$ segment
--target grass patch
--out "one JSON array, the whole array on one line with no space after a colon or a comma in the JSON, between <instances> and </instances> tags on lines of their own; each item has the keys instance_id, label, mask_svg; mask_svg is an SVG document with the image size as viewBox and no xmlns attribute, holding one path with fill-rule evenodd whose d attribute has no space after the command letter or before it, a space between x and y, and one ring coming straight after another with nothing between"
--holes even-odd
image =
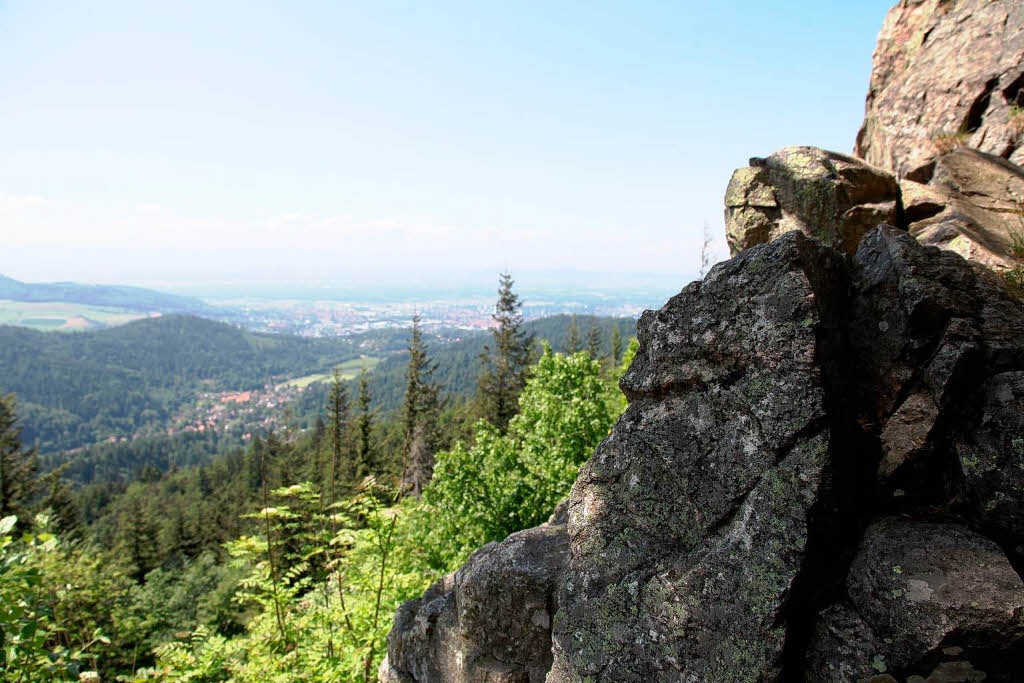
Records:
<instances>
[{"instance_id":1,"label":"grass patch","mask_svg":"<svg viewBox=\"0 0 1024 683\"><path fill-rule=\"evenodd\" d=\"M955 132L939 131L930 136L930 141L939 155L946 155L965 144L970 134L964 129Z\"/></svg>"},{"instance_id":2,"label":"grass patch","mask_svg":"<svg viewBox=\"0 0 1024 683\"><path fill-rule=\"evenodd\" d=\"M7 324L47 331L67 329L92 329L120 325L146 316L137 312L132 312L114 307L102 307L83 304L62 302L24 302L0 299L0 324Z\"/></svg>"},{"instance_id":3,"label":"grass patch","mask_svg":"<svg viewBox=\"0 0 1024 683\"><path fill-rule=\"evenodd\" d=\"M381 358L370 356L360 356L362 357L346 361L338 366L342 379L347 380L357 377L364 366L368 371L373 369L380 362ZM332 378L333 373L328 372L324 373L317 373L292 379L284 383L285 386L292 386L300 388L304 388L316 382L327 382Z\"/></svg>"}]
</instances>

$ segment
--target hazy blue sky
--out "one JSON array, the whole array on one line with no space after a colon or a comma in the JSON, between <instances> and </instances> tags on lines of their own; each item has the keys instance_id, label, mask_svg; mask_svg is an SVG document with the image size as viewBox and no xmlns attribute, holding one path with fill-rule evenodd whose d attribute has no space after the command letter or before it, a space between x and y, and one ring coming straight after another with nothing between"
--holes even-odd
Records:
<instances>
[{"instance_id":1,"label":"hazy blue sky","mask_svg":"<svg viewBox=\"0 0 1024 683\"><path fill-rule=\"evenodd\" d=\"M809 144L849 152L861 120L874 41L891 0L683 2L516 1L417 2L59 2L0 2L0 272L24 279L138 283L256 281L359 283L391 278L419 281L497 269L680 273L681 282L694 273L705 220L723 252L721 199L732 169L787 144Z\"/></svg>"}]
</instances>

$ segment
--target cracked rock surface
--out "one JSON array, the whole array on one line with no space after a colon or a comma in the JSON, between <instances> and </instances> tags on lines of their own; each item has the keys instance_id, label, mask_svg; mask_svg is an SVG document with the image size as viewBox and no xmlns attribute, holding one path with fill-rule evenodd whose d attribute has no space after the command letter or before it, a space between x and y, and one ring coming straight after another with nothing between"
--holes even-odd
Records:
<instances>
[{"instance_id":1,"label":"cracked rock surface","mask_svg":"<svg viewBox=\"0 0 1024 683\"><path fill-rule=\"evenodd\" d=\"M878 39L865 111L865 120L858 135L855 154L875 166L892 169L899 177L926 183L932 174L935 158L941 154L941 137L954 138L968 146L1019 164L1024 163L1024 119L1019 112L1024 103L1024 5L1017 0L901 0L889 12Z\"/></svg>"}]
</instances>

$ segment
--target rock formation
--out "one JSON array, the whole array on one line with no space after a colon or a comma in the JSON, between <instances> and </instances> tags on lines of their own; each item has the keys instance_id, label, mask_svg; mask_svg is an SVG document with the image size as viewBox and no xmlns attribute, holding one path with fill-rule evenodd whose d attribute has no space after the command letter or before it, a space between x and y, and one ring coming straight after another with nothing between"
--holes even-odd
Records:
<instances>
[{"instance_id":1,"label":"rock formation","mask_svg":"<svg viewBox=\"0 0 1024 683\"><path fill-rule=\"evenodd\" d=\"M920 242L945 249L998 271L1024 266L1024 170L1010 161L962 146L932 160L932 173L927 184L905 179L898 182L892 174L851 157L811 147L789 147L762 159L753 158L750 166L735 171L725 193L726 234L732 256L795 229L852 255L864 233L881 222L909 230Z\"/></svg>"},{"instance_id":2,"label":"rock formation","mask_svg":"<svg viewBox=\"0 0 1024 683\"><path fill-rule=\"evenodd\" d=\"M1018 266L1024 256L1024 169L1003 159L965 147L961 147L936 159L932 177L927 185L904 179L899 183L909 230L919 241L953 251L968 259L995 269L1006 269Z\"/></svg>"},{"instance_id":3,"label":"rock formation","mask_svg":"<svg viewBox=\"0 0 1024 683\"><path fill-rule=\"evenodd\" d=\"M566 506L563 502L545 525L516 533L499 543L491 543L474 553L464 567L438 581L422 597L403 604L396 614L394 628L388 640L388 653L380 668L379 679L388 683L409 683L420 681L519 683L542 683L552 662L550 624L557 607L554 591L568 559L568 537L566 527Z\"/></svg>"},{"instance_id":4,"label":"rock formation","mask_svg":"<svg viewBox=\"0 0 1024 683\"><path fill-rule=\"evenodd\" d=\"M886 18L875 50L864 124L859 132L855 153L873 165L894 170L900 177L926 183L933 170L933 161L950 144L961 143L1020 164L1024 161L1024 5L1017 0L900 0Z\"/></svg>"},{"instance_id":5,"label":"rock formation","mask_svg":"<svg viewBox=\"0 0 1024 683\"><path fill-rule=\"evenodd\" d=\"M880 223L903 225L899 186L893 174L848 156L811 147L789 147L776 152L765 159L752 158L749 167L738 169L731 178L725 195L726 235L732 256L757 244L761 244L793 230L798 230L849 253L853 253L863 234Z\"/></svg>"},{"instance_id":6,"label":"rock formation","mask_svg":"<svg viewBox=\"0 0 1024 683\"><path fill-rule=\"evenodd\" d=\"M1014 106L1024 105L1024 4L1008 0L903 0L891 11L881 34L858 152L868 161L804 146L787 148L734 173L726 195L727 234L733 257L638 322L639 350L621 385L631 404L581 471L569 499L567 517L482 548L461 569L398 610L380 679L388 681L628 682L853 681L920 683L1023 680L1024 658L1024 305L997 276L964 258L999 269L1018 268L1024 255L1024 174ZM967 146L938 149L931 134L953 127Z\"/></svg>"}]
</instances>

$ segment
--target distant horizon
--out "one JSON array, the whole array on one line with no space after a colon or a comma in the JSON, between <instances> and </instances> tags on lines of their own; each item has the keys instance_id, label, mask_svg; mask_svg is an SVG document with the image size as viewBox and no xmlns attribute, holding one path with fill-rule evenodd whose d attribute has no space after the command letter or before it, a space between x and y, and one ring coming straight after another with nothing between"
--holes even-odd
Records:
<instances>
[{"instance_id":1,"label":"distant horizon","mask_svg":"<svg viewBox=\"0 0 1024 683\"><path fill-rule=\"evenodd\" d=\"M863 117L874 43L892 0L834 3L798 0L780 6L745 0L723 5L562 1L541 6L442 0L434 4L341 2L156 4L106 0L80 5L41 0L0 2L0 86L9 105L0 110L0 270L24 280L119 283L243 281L417 284L484 271L578 270L599 273L659 272L694 279L706 224L716 259L726 256L722 200L732 170L786 145L810 145L849 153Z\"/></svg>"},{"instance_id":2,"label":"distant horizon","mask_svg":"<svg viewBox=\"0 0 1024 683\"><path fill-rule=\"evenodd\" d=\"M354 291L373 289L380 291L418 290L427 293L455 292L463 290L492 290L498 287L498 275L506 270L474 270L457 273L419 273L411 282L396 281L394 273L383 273L374 278L363 280L341 277L334 280L310 278L294 280L267 275L263 278L179 279L115 279L96 273L82 277L69 277L67 273L59 277L31 278L20 276L17 266L0 272L0 275L30 284L44 284L68 282L87 285L131 286L197 296L203 291L250 290L305 290L311 293L319 290ZM509 270L519 291L552 291L563 289L598 292L609 291L633 291L656 288L684 286L698 277L696 273L649 272L607 271L566 268L562 269L535 269ZM209 296L230 296L225 293Z\"/></svg>"}]
</instances>

